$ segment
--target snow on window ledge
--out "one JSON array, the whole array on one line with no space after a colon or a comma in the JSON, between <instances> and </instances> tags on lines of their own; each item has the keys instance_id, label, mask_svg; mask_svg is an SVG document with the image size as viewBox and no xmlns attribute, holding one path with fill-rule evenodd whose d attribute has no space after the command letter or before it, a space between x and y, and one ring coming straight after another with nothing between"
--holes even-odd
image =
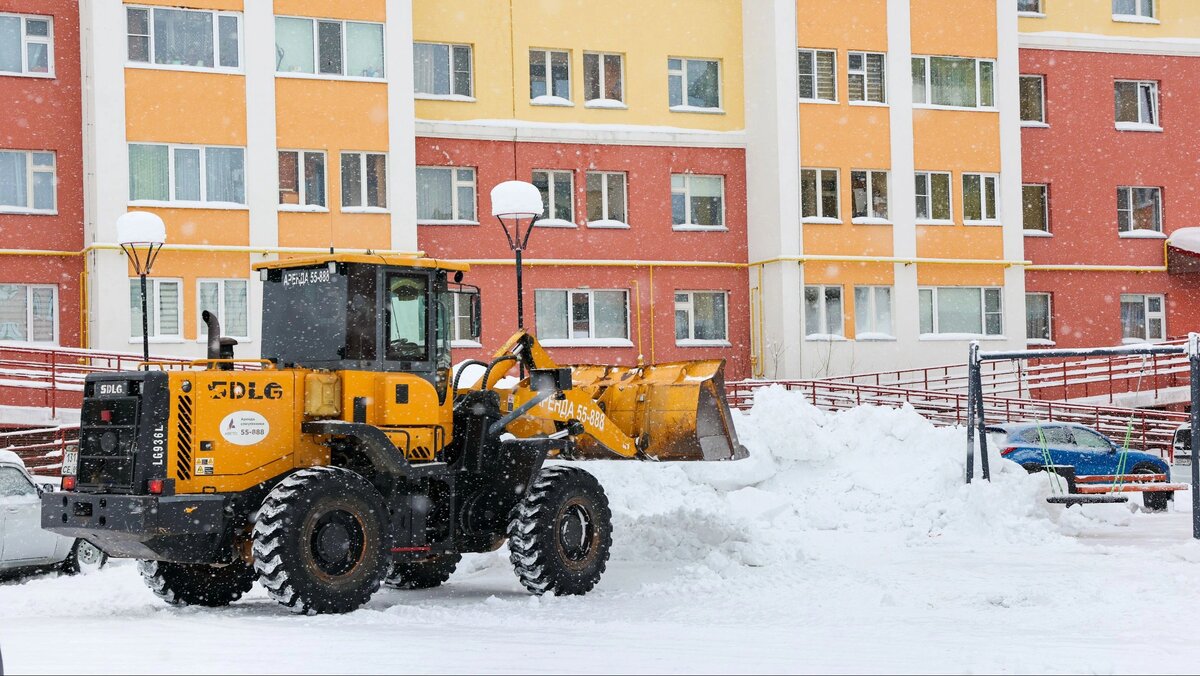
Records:
<instances>
[{"instance_id":1,"label":"snow on window ledge","mask_svg":"<svg viewBox=\"0 0 1200 676\"><path fill-rule=\"evenodd\" d=\"M543 106L574 107L574 103L567 99L562 97L547 95L541 95L530 100L530 105Z\"/></svg>"},{"instance_id":2,"label":"snow on window ledge","mask_svg":"<svg viewBox=\"0 0 1200 676\"><path fill-rule=\"evenodd\" d=\"M867 217L856 217L851 219L851 224L870 225L890 225L892 224L891 220L887 218Z\"/></svg>"},{"instance_id":3,"label":"snow on window ledge","mask_svg":"<svg viewBox=\"0 0 1200 676\"><path fill-rule=\"evenodd\" d=\"M1024 11L1018 11L1018 17L1025 18L1046 18L1046 14L1044 12Z\"/></svg>"},{"instance_id":4,"label":"snow on window ledge","mask_svg":"<svg viewBox=\"0 0 1200 676\"><path fill-rule=\"evenodd\" d=\"M1026 340L1027 346L1036 347L1052 347L1056 346L1056 342L1048 339L1032 338Z\"/></svg>"},{"instance_id":5,"label":"snow on window ledge","mask_svg":"<svg viewBox=\"0 0 1200 676\"><path fill-rule=\"evenodd\" d=\"M244 75L244 70L240 68L219 67L195 66L183 64L164 64L144 62L126 61L125 68L190 72L232 75Z\"/></svg>"},{"instance_id":6,"label":"snow on window ledge","mask_svg":"<svg viewBox=\"0 0 1200 676\"><path fill-rule=\"evenodd\" d=\"M0 214L6 214L36 216L58 216L57 210L39 210L22 208L18 207L0 206Z\"/></svg>"},{"instance_id":7,"label":"snow on window ledge","mask_svg":"<svg viewBox=\"0 0 1200 676\"><path fill-rule=\"evenodd\" d=\"M977 340L986 341L997 341L1008 340L1004 335L987 335L968 333L921 333L918 340L934 342L945 341L973 341Z\"/></svg>"},{"instance_id":8,"label":"snow on window ledge","mask_svg":"<svg viewBox=\"0 0 1200 676\"><path fill-rule=\"evenodd\" d=\"M838 105L839 101L835 99L835 100L808 98L799 98L798 102L802 104L831 105Z\"/></svg>"},{"instance_id":9,"label":"snow on window ledge","mask_svg":"<svg viewBox=\"0 0 1200 676\"><path fill-rule=\"evenodd\" d=\"M285 78L319 80L345 81L358 82L368 82L386 84L387 82L386 78L381 77L348 76L333 74L321 74L294 72L282 72L276 71L275 78Z\"/></svg>"},{"instance_id":10,"label":"snow on window ledge","mask_svg":"<svg viewBox=\"0 0 1200 676\"><path fill-rule=\"evenodd\" d=\"M390 210L386 208L372 207L348 207L344 206L340 209L342 213L367 214L386 214L390 213Z\"/></svg>"},{"instance_id":11,"label":"snow on window ledge","mask_svg":"<svg viewBox=\"0 0 1200 676\"><path fill-rule=\"evenodd\" d=\"M608 219L607 220L588 221L586 225L590 228L609 229L630 229L630 225L621 221Z\"/></svg>"},{"instance_id":12,"label":"snow on window ledge","mask_svg":"<svg viewBox=\"0 0 1200 676\"><path fill-rule=\"evenodd\" d=\"M878 332L862 332L855 335L855 340L862 342L880 342L897 341L896 337L890 334Z\"/></svg>"},{"instance_id":13,"label":"snow on window ledge","mask_svg":"<svg viewBox=\"0 0 1200 676\"><path fill-rule=\"evenodd\" d=\"M1152 17L1147 17L1139 15L1117 14L1113 14L1111 19L1115 22L1135 23L1144 24L1162 24L1159 19Z\"/></svg>"},{"instance_id":14,"label":"snow on window ledge","mask_svg":"<svg viewBox=\"0 0 1200 676\"><path fill-rule=\"evenodd\" d=\"M573 222L561 219L540 219L534 222L535 227L556 228L577 228L578 226Z\"/></svg>"},{"instance_id":15,"label":"snow on window ledge","mask_svg":"<svg viewBox=\"0 0 1200 676\"><path fill-rule=\"evenodd\" d=\"M676 105L669 108L670 112L689 113L712 114L726 114L723 109L718 107L714 108L693 106L689 105Z\"/></svg>"},{"instance_id":16,"label":"snow on window ledge","mask_svg":"<svg viewBox=\"0 0 1200 676\"><path fill-rule=\"evenodd\" d=\"M587 108L610 109L628 109L628 107L623 101L610 99L595 99L586 101L584 105Z\"/></svg>"},{"instance_id":17,"label":"snow on window ledge","mask_svg":"<svg viewBox=\"0 0 1200 676\"><path fill-rule=\"evenodd\" d=\"M930 110L939 110L969 112L994 113L1000 112L995 106L956 106L939 104L917 103L913 103L913 109Z\"/></svg>"},{"instance_id":18,"label":"snow on window ledge","mask_svg":"<svg viewBox=\"0 0 1200 676\"><path fill-rule=\"evenodd\" d=\"M2 77L21 77L28 78L51 79L55 79L56 77L55 73L51 72L47 73L23 72L12 72L6 71L2 73Z\"/></svg>"},{"instance_id":19,"label":"snow on window ledge","mask_svg":"<svg viewBox=\"0 0 1200 676\"><path fill-rule=\"evenodd\" d=\"M1119 131L1149 132L1154 133L1160 133L1164 131L1162 127L1156 124L1136 122L1115 122L1115 129Z\"/></svg>"},{"instance_id":20,"label":"snow on window ledge","mask_svg":"<svg viewBox=\"0 0 1200 676\"><path fill-rule=\"evenodd\" d=\"M462 102L468 102L472 103L477 102L476 98L472 96L461 95L457 94L435 94L416 92L413 99L420 100L439 101Z\"/></svg>"},{"instance_id":21,"label":"snow on window ledge","mask_svg":"<svg viewBox=\"0 0 1200 676\"><path fill-rule=\"evenodd\" d=\"M545 347L574 348L598 348L603 347L614 348L633 347L632 341L625 339L540 339L541 344Z\"/></svg>"},{"instance_id":22,"label":"snow on window ledge","mask_svg":"<svg viewBox=\"0 0 1200 676\"><path fill-rule=\"evenodd\" d=\"M835 334L826 334L814 333L805 336L805 340L811 342L849 342L849 339L844 336Z\"/></svg>"},{"instance_id":23,"label":"snow on window ledge","mask_svg":"<svg viewBox=\"0 0 1200 676\"><path fill-rule=\"evenodd\" d=\"M482 348L483 346L480 342L472 340L452 340L451 345L452 348Z\"/></svg>"},{"instance_id":24,"label":"snow on window ledge","mask_svg":"<svg viewBox=\"0 0 1200 676\"><path fill-rule=\"evenodd\" d=\"M188 342L187 340L179 336L151 336L148 341L151 344L184 344ZM127 343L132 344L140 345L144 342L141 337L129 337Z\"/></svg>"},{"instance_id":25,"label":"snow on window ledge","mask_svg":"<svg viewBox=\"0 0 1200 676\"><path fill-rule=\"evenodd\" d=\"M694 224L675 224L672 229L675 231L690 232L727 232L728 228L721 226L713 226Z\"/></svg>"},{"instance_id":26,"label":"snow on window ledge","mask_svg":"<svg viewBox=\"0 0 1200 676\"><path fill-rule=\"evenodd\" d=\"M950 220L919 219L914 223L920 226L952 226L956 224L952 219Z\"/></svg>"},{"instance_id":27,"label":"snow on window ledge","mask_svg":"<svg viewBox=\"0 0 1200 676\"><path fill-rule=\"evenodd\" d=\"M839 218L815 217L802 217L802 223L813 224L841 224L844 222Z\"/></svg>"},{"instance_id":28,"label":"snow on window ledge","mask_svg":"<svg viewBox=\"0 0 1200 676\"><path fill-rule=\"evenodd\" d=\"M154 207L178 209L236 210L249 211L248 205L228 202L210 202L143 200L131 200L126 204L130 207Z\"/></svg>"},{"instance_id":29,"label":"snow on window ledge","mask_svg":"<svg viewBox=\"0 0 1200 676\"><path fill-rule=\"evenodd\" d=\"M1052 233L1042 230L1026 229L1021 232L1023 232L1023 236L1028 237L1033 237L1048 238L1053 237Z\"/></svg>"},{"instance_id":30,"label":"snow on window ledge","mask_svg":"<svg viewBox=\"0 0 1200 676\"><path fill-rule=\"evenodd\" d=\"M1001 226L1001 222L998 220L968 220L964 219L964 226Z\"/></svg>"},{"instance_id":31,"label":"snow on window ledge","mask_svg":"<svg viewBox=\"0 0 1200 676\"><path fill-rule=\"evenodd\" d=\"M871 107L886 108L890 107L888 103L884 102L870 101L856 101L852 100L848 102L850 106L867 107Z\"/></svg>"},{"instance_id":32,"label":"snow on window ledge","mask_svg":"<svg viewBox=\"0 0 1200 676\"><path fill-rule=\"evenodd\" d=\"M1142 229L1123 232L1119 232L1118 237L1126 239L1166 239L1167 235L1159 231Z\"/></svg>"},{"instance_id":33,"label":"snow on window ledge","mask_svg":"<svg viewBox=\"0 0 1200 676\"><path fill-rule=\"evenodd\" d=\"M1127 338L1126 338L1122 338L1122 346L1138 346L1151 347L1163 341L1160 339Z\"/></svg>"},{"instance_id":34,"label":"snow on window ledge","mask_svg":"<svg viewBox=\"0 0 1200 676\"><path fill-rule=\"evenodd\" d=\"M726 340L683 339L676 339L676 345L680 347L700 348L705 347L723 347L727 348L732 346L730 342Z\"/></svg>"},{"instance_id":35,"label":"snow on window ledge","mask_svg":"<svg viewBox=\"0 0 1200 676\"><path fill-rule=\"evenodd\" d=\"M463 226L477 226L481 224L477 221L471 220L447 219L419 219L417 222L418 225L440 225Z\"/></svg>"},{"instance_id":36,"label":"snow on window ledge","mask_svg":"<svg viewBox=\"0 0 1200 676\"><path fill-rule=\"evenodd\" d=\"M326 207L314 205L280 204L278 207L278 211L282 212L305 213L328 213L329 209Z\"/></svg>"},{"instance_id":37,"label":"snow on window ledge","mask_svg":"<svg viewBox=\"0 0 1200 676\"><path fill-rule=\"evenodd\" d=\"M1050 128L1050 125L1048 123L1041 121L1032 121L1022 120L1020 126L1026 128Z\"/></svg>"}]
</instances>

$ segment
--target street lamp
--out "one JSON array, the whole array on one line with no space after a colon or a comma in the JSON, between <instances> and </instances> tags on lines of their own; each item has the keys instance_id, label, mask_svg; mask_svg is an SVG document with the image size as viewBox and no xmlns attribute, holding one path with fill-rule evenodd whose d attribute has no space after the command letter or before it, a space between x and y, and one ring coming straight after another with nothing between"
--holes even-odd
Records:
<instances>
[{"instance_id":1,"label":"street lamp","mask_svg":"<svg viewBox=\"0 0 1200 676\"><path fill-rule=\"evenodd\" d=\"M523 252L527 245L534 224L539 216L543 214L544 208L540 191L530 183L519 181L506 181L495 186L491 192L492 214L500 221L511 249L515 254L518 325L519 330L524 328L522 271ZM527 218L529 222L522 234L521 222ZM511 230L509 225L505 219L511 220Z\"/></svg>"},{"instance_id":2,"label":"street lamp","mask_svg":"<svg viewBox=\"0 0 1200 676\"><path fill-rule=\"evenodd\" d=\"M136 211L123 214L116 221L117 241L129 259L140 278L141 291L144 360L149 362L147 277L154 262L166 239L165 225L160 217L153 213Z\"/></svg>"}]
</instances>

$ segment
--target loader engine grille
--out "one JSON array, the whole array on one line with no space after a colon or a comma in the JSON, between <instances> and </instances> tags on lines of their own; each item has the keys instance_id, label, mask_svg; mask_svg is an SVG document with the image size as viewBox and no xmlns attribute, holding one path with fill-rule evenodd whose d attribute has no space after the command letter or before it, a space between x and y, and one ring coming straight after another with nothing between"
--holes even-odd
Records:
<instances>
[{"instance_id":1,"label":"loader engine grille","mask_svg":"<svg viewBox=\"0 0 1200 676\"><path fill-rule=\"evenodd\" d=\"M191 478L192 456L193 413L192 400L189 395L179 395L177 405L177 461L176 468L177 478L181 481L186 481Z\"/></svg>"}]
</instances>

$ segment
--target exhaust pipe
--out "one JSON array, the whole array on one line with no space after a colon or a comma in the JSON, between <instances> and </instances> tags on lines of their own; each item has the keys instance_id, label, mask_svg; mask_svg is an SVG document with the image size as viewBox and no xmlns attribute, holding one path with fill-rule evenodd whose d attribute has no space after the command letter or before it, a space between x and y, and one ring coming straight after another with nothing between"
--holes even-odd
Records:
<instances>
[{"instance_id":1,"label":"exhaust pipe","mask_svg":"<svg viewBox=\"0 0 1200 676\"><path fill-rule=\"evenodd\" d=\"M238 340L220 336L221 329L219 321L216 315L206 310L202 314L202 320L207 328L207 360L231 360L234 356L233 347L238 344ZM232 370L233 366L231 363L222 363L215 366L221 370Z\"/></svg>"}]
</instances>

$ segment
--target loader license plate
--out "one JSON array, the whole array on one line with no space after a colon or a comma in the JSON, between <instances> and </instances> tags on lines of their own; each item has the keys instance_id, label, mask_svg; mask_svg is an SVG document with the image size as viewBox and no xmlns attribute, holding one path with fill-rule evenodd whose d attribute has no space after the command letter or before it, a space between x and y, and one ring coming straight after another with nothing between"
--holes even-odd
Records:
<instances>
[{"instance_id":1,"label":"loader license plate","mask_svg":"<svg viewBox=\"0 0 1200 676\"><path fill-rule=\"evenodd\" d=\"M61 472L63 476L70 475L75 475L77 472L79 455L77 450L68 449L64 453L63 463Z\"/></svg>"}]
</instances>

